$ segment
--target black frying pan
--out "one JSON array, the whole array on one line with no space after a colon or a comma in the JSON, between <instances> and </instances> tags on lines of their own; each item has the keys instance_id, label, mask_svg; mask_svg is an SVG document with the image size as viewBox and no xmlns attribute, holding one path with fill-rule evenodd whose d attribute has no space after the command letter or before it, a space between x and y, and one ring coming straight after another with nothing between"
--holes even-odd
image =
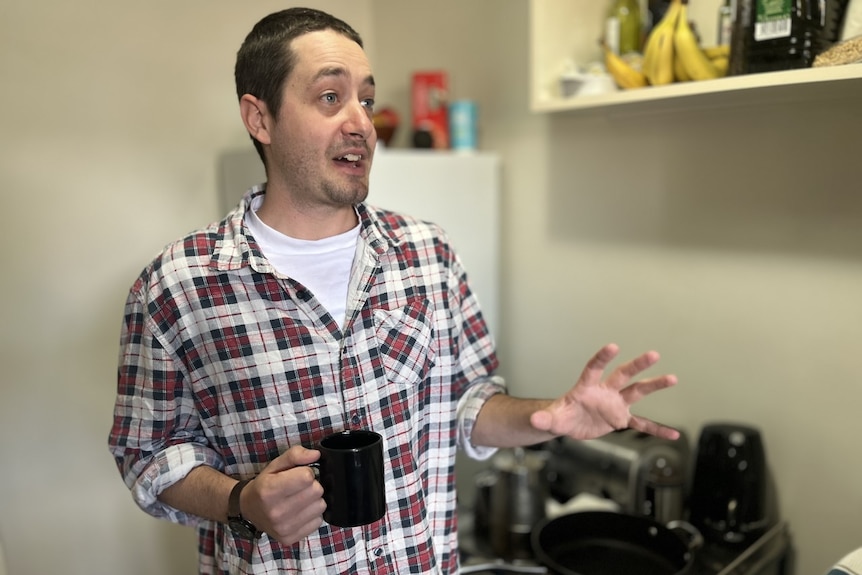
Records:
<instances>
[{"instance_id":1,"label":"black frying pan","mask_svg":"<svg viewBox=\"0 0 862 575\"><path fill-rule=\"evenodd\" d=\"M538 561L552 572L561 575L617 575L626 574L649 575L683 575L690 572L693 560L691 550L701 540L698 532L684 523L681 527L686 531L693 531L689 536L690 541L685 540L671 528L648 518L605 511L588 511L568 514L540 522L532 531L532 547Z\"/></svg>"}]
</instances>

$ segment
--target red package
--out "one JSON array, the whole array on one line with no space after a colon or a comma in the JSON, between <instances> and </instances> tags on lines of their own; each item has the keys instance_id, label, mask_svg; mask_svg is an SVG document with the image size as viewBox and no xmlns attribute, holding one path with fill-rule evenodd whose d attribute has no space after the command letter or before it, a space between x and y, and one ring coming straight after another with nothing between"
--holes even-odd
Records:
<instances>
[{"instance_id":1,"label":"red package","mask_svg":"<svg viewBox=\"0 0 862 575\"><path fill-rule=\"evenodd\" d=\"M412 90L412 126L414 131L424 130L431 134L432 147L436 149L449 149L448 100L448 81L447 74L442 71L425 71L413 73Z\"/></svg>"}]
</instances>

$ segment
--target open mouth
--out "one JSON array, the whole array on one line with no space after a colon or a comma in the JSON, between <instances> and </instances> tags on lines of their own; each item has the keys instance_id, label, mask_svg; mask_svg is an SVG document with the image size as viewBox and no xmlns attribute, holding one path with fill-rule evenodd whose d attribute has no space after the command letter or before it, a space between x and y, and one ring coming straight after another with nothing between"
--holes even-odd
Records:
<instances>
[{"instance_id":1,"label":"open mouth","mask_svg":"<svg viewBox=\"0 0 862 575\"><path fill-rule=\"evenodd\" d=\"M352 164L356 167L358 167L359 163L363 158L363 156L358 154L346 154L342 156L335 159L337 161Z\"/></svg>"}]
</instances>

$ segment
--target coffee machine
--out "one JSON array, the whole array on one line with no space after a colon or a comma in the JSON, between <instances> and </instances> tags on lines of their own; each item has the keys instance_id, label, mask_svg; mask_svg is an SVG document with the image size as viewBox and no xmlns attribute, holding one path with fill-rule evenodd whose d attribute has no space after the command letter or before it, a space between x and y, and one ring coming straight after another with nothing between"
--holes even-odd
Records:
<instances>
[{"instance_id":1,"label":"coffee machine","mask_svg":"<svg viewBox=\"0 0 862 575\"><path fill-rule=\"evenodd\" d=\"M630 429L613 432L598 439L578 441L567 438L559 438L545 444L545 448L550 454L547 468L550 496L562 503L578 494L587 493L616 502L624 513L649 517L661 523L684 519L685 512L687 480L689 473L690 449L687 438L684 434L676 441L667 440Z\"/></svg>"}]
</instances>

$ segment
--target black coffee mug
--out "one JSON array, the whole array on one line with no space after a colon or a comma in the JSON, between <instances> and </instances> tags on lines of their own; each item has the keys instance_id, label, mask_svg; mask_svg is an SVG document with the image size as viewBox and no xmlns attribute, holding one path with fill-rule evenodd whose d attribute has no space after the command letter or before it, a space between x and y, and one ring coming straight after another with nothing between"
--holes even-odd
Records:
<instances>
[{"instance_id":1,"label":"black coffee mug","mask_svg":"<svg viewBox=\"0 0 862 575\"><path fill-rule=\"evenodd\" d=\"M383 440L381 434L368 430L347 430L327 436L320 441L317 448L322 454L317 464L319 471L319 479L324 491L323 497L327 507L323 514L324 520L329 524L342 527L352 527L372 523L378 520L384 515L386 506L385 497L383 454Z\"/></svg>"}]
</instances>

